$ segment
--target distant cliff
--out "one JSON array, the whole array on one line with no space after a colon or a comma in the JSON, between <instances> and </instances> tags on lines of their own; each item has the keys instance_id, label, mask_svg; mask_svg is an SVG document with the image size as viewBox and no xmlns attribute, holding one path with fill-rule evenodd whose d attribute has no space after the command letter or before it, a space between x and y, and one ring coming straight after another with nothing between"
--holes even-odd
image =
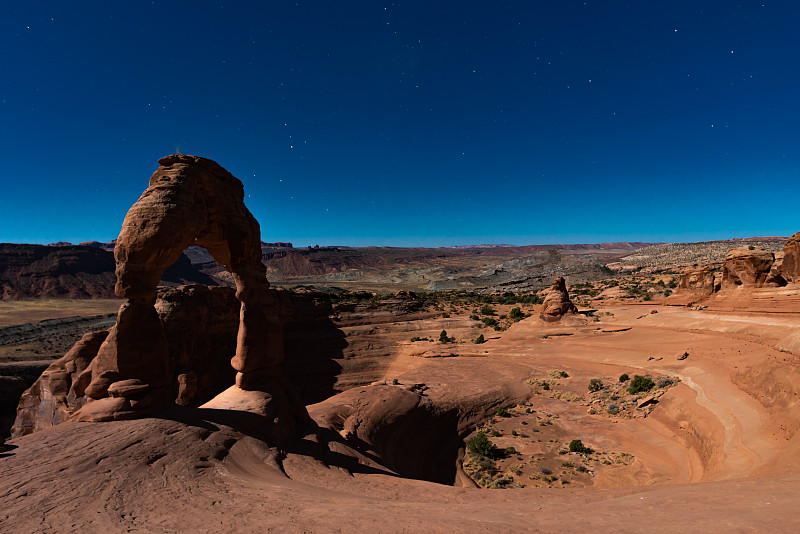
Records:
<instances>
[{"instance_id":1,"label":"distant cliff","mask_svg":"<svg viewBox=\"0 0 800 534\"><path fill-rule=\"evenodd\" d=\"M37 297L64 298L114 298L114 286L116 279L113 253L98 246L74 245L63 245L59 243L51 246L26 244L0 244L0 299L15 299ZM165 271L162 282L168 285L194 283L217 285L214 279L196 269L183 254L176 263Z\"/></svg>"}]
</instances>

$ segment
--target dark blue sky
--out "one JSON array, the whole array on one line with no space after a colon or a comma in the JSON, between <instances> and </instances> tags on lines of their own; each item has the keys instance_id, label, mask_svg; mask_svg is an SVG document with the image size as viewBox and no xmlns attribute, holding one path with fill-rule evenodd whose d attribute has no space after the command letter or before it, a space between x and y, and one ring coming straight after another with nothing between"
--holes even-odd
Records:
<instances>
[{"instance_id":1,"label":"dark blue sky","mask_svg":"<svg viewBox=\"0 0 800 534\"><path fill-rule=\"evenodd\" d=\"M542 2L253 2L253 6L214 2L18 2L0 17L0 144L2 187L0 195L0 241L25 242L108 240L117 236L126 210L144 190L158 158L176 151L213 158L244 182L248 206L261 223L263 240L306 244L417 245L631 241L686 241L758 235L789 235L799 230L800 170L800 42L798 1L556 1Z\"/></svg>"}]
</instances>

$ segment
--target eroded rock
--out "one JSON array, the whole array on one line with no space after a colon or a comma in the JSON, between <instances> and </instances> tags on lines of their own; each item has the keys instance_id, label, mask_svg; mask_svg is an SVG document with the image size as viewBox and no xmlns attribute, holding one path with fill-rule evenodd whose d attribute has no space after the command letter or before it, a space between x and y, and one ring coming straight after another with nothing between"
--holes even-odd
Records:
<instances>
[{"instance_id":1,"label":"eroded rock","mask_svg":"<svg viewBox=\"0 0 800 534\"><path fill-rule=\"evenodd\" d=\"M715 277L713 271L710 266L695 266L686 269L682 274L678 287L673 295L671 295L665 299L665 303L669 305L691 305L704 299L712 295L715 291Z\"/></svg>"},{"instance_id":2,"label":"eroded rock","mask_svg":"<svg viewBox=\"0 0 800 534\"><path fill-rule=\"evenodd\" d=\"M800 282L800 231L790 237L784 247L784 257L779 272L785 281L791 283L795 283Z\"/></svg>"},{"instance_id":3,"label":"eroded rock","mask_svg":"<svg viewBox=\"0 0 800 534\"><path fill-rule=\"evenodd\" d=\"M759 248L740 247L730 250L726 255L723 267L722 290L740 286L758 288L764 285L775 258L773 253Z\"/></svg>"},{"instance_id":4,"label":"eroded rock","mask_svg":"<svg viewBox=\"0 0 800 534\"><path fill-rule=\"evenodd\" d=\"M557 277L549 290L542 305L540 313L540 318L547 322L552 322L560 320L565 314L573 314L578 312L577 308L571 301L566 286L564 277Z\"/></svg>"},{"instance_id":5,"label":"eroded rock","mask_svg":"<svg viewBox=\"0 0 800 534\"><path fill-rule=\"evenodd\" d=\"M243 203L244 193L242 183L214 161L199 157L176 154L159 160L160 166L152 176L148 188L131 208L126 216L114 250L117 278L115 293L129 301L120 310L117 322L101 347L93 364L91 382L86 390L87 396L95 400L109 397L109 385L122 380L134 379L149 387L141 393L149 396L151 401L137 404L143 410L155 409L171 401L168 344L155 308L157 285L165 269L176 261L189 245L198 245L208 250L215 260L231 273L237 288L236 297L241 301L236 351L230 363L237 372L236 384L243 389L257 389L259 383L281 375L280 363L283 359L281 333L261 258L260 226Z\"/></svg>"}]
</instances>

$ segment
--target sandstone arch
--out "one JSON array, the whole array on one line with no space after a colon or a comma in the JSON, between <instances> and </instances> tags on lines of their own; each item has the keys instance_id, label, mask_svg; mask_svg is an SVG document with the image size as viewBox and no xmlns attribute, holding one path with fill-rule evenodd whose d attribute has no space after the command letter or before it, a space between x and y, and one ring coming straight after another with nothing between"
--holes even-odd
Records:
<instances>
[{"instance_id":1,"label":"sandstone arch","mask_svg":"<svg viewBox=\"0 0 800 534\"><path fill-rule=\"evenodd\" d=\"M107 399L89 419L120 418L152 409L171 399L171 383L167 370L169 357L166 340L154 306L158 282L164 270L176 261L185 248L193 244L205 247L219 263L232 273L241 305L237 347L230 364L237 370L236 385L243 389L258 389L260 382L282 376L280 365L283 358L282 332L273 310L265 268L261 261L260 232L259 224L244 204L243 184L215 161L195 156L176 154L159 159L160 166L152 176L147 189L127 213L114 251L117 277L115 293L129 301L120 308L117 321L93 363L90 382L85 394L92 399Z\"/></svg>"}]
</instances>

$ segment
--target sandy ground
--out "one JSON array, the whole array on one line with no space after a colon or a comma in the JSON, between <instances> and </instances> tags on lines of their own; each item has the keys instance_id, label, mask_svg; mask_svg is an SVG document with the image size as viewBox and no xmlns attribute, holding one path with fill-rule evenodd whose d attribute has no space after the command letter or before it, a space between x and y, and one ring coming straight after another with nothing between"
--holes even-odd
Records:
<instances>
[{"instance_id":1,"label":"sandy ground","mask_svg":"<svg viewBox=\"0 0 800 534\"><path fill-rule=\"evenodd\" d=\"M548 325L531 316L501 333L478 328L464 316L426 320L415 327L418 336L437 336L442 327L463 341L485 332L487 344L403 341L385 377L389 384L425 383L427 396L434 401L476 396L493 388L506 387L512 417L492 417L482 422L501 433L493 438L499 447L513 446L518 453L500 464L500 469L517 469L514 481L524 488L499 490L446 486L367 469L351 473L341 466L323 465L298 449L287 455L284 474L260 460L247 438L223 413L191 409L140 421L93 424L69 423L10 442L14 448L0 454L0 523L6 532L219 532L242 531L308 532L584 532L595 529L616 532L749 532L800 531L795 508L800 499L799 368L796 354L775 348L800 334L800 315L691 310L658 306L622 305L601 308L595 318L581 316ZM648 408L631 407L621 417L609 414L601 393L591 394L587 386L592 378L600 379L608 392L622 373L679 378ZM596 451L593 459L558 451L576 437ZM536 478L539 466L547 466L559 477L556 484ZM589 467L590 475L560 467L565 462ZM621 454L628 460L607 464L600 461ZM553 371L566 371L568 378L553 378ZM540 381L553 381L546 391Z\"/></svg>"}]
</instances>

